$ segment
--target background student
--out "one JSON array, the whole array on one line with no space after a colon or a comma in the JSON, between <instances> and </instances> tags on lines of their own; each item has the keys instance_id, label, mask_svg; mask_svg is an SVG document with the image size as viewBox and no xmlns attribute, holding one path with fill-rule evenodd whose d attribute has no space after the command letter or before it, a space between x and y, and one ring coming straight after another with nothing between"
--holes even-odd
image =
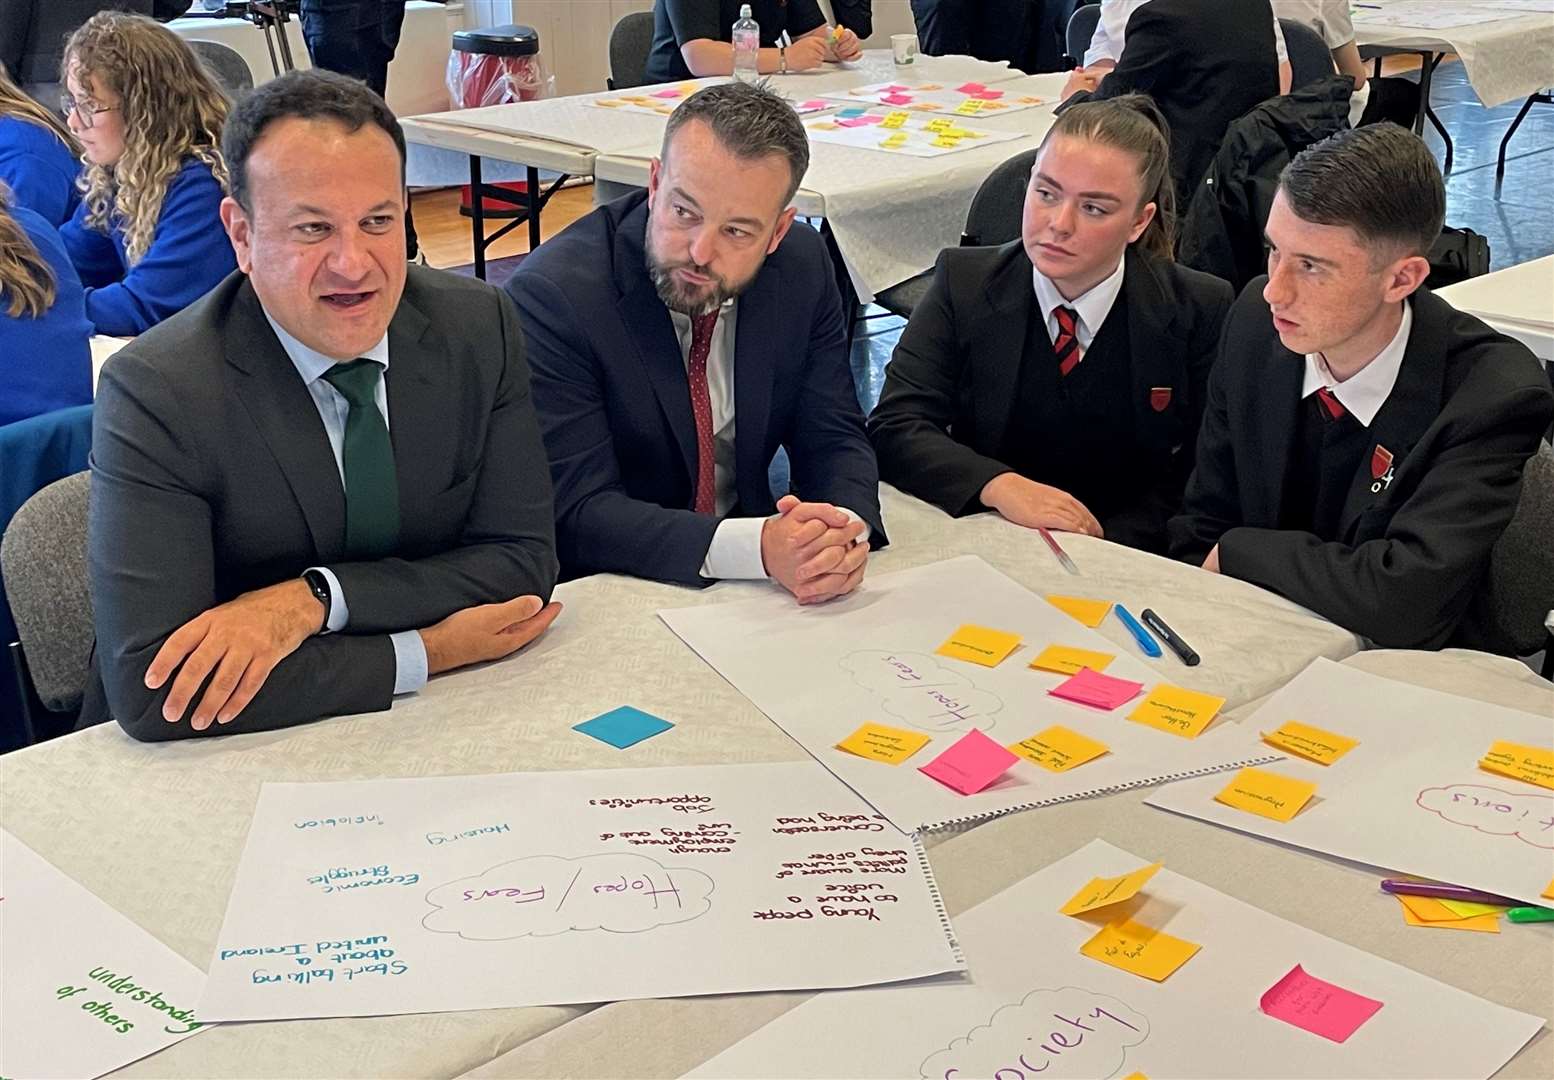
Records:
<instances>
[{"instance_id":1,"label":"background student","mask_svg":"<svg viewBox=\"0 0 1554 1080\"><path fill-rule=\"evenodd\" d=\"M828 60L852 60L862 55L858 35L844 26L834 34L816 0L654 0L655 30L645 74L648 84L733 73L732 25L739 19L741 6L748 1L760 30L759 73L774 74L812 70ZM792 44L782 46L778 40L786 33Z\"/></svg>"},{"instance_id":2,"label":"background student","mask_svg":"<svg viewBox=\"0 0 1554 1080\"><path fill-rule=\"evenodd\" d=\"M1171 263L1174 207L1164 120L1148 97L1135 95L1076 106L1059 117L1035 163L1026 197L1022 240L999 247L948 249L941 255L929 295L914 311L887 371L882 397L868 424L882 479L957 516L991 508L1016 524L1088 533L1149 550L1164 550L1166 521L1178 508L1192 461L1214 347L1233 295L1226 282Z\"/></svg>"},{"instance_id":3,"label":"background student","mask_svg":"<svg viewBox=\"0 0 1554 1080\"><path fill-rule=\"evenodd\" d=\"M70 218L80 203L76 183L80 168L77 158L79 146L59 118L51 111L24 93L0 63L0 181L11 189L14 204L30 209L56 229Z\"/></svg>"},{"instance_id":4,"label":"background student","mask_svg":"<svg viewBox=\"0 0 1554 1080\"><path fill-rule=\"evenodd\" d=\"M219 208L227 175L218 144L229 105L224 94L183 39L150 19L105 11L89 19L67 42L63 73L67 90L67 123L84 148L85 186L82 203L60 234L86 289L87 312L97 333L124 336L138 334L192 303L237 268L234 255L220 229Z\"/></svg>"},{"instance_id":5,"label":"background student","mask_svg":"<svg viewBox=\"0 0 1554 1080\"><path fill-rule=\"evenodd\" d=\"M0 426L67 406L90 403L92 396L89 342L91 329L85 318L81 286L53 227L33 210L11 204L10 193L0 184Z\"/></svg>"}]
</instances>

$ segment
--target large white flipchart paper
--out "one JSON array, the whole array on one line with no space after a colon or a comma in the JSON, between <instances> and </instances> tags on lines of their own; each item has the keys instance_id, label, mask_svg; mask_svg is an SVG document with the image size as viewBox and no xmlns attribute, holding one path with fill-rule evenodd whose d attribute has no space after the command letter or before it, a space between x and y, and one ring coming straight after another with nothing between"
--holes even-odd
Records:
<instances>
[{"instance_id":1,"label":"large white flipchart paper","mask_svg":"<svg viewBox=\"0 0 1554 1080\"><path fill-rule=\"evenodd\" d=\"M0 829L0 1076L34 1078L96 1077L158 1051L204 1029L194 1010L205 977L197 968L8 833Z\"/></svg>"},{"instance_id":2,"label":"large white flipchart paper","mask_svg":"<svg viewBox=\"0 0 1554 1080\"><path fill-rule=\"evenodd\" d=\"M870 578L856 594L824 605L800 608L778 590L757 599L658 612L674 632L811 754L903 830L918 831L1273 759L1273 751L1247 753L1246 739L1221 720L1192 740L1125 719L1140 698L1107 713L1047 695L1067 677L1029 668L1029 660L1049 645L1065 645L1117 655L1104 674L1143 682L1145 692L1162 681L1158 673L973 555ZM974 727L1006 747L1056 724L1107 744L1111 753L1059 774L1021 759L995 784L972 796L960 794L917 771ZM866 720L929 734L933 740L901 765L888 765L834 748ZM936 655L935 650L963 623L1021 634L1024 643L994 669Z\"/></svg>"},{"instance_id":3,"label":"large white flipchart paper","mask_svg":"<svg viewBox=\"0 0 1554 1080\"><path fill-rule=\"evenodd\" d=\"M263 785L212 963L201 1014L235 1020L370 1015L785 989L855 986L953 972L963 966L922 851L821 768L804 762Z\"/></svg>"},{"instance_id":4,"label":"large white flipchart paper","mask_svg":"<svg viewBox=\"0 0 1554 1080\"><path fill-rule=\"evenodd\" d=\"M1159 984L1081 955L1080 948L1108 917L1104 908L1091 920L1060 915L1057 908L1091 879L1134 871L1149 860L1096 840L956 918L972 980L822 993L784 1014L687 1075L711 1078L811 1077L1038 1080L1143 1076L1287 1080L1293 1078L1490 1077L1542 1027L1542 1020L1489 1002L1293 923L1165 869L1156 873L1135 899L1116 906L1138 921L1202 946L1201 950ZM1341 1044L1262 1013L1259 999L1297 965L1317 978L1384 1004Z\"/></svg>"},{"instance_id":5,"label":"large white flipchart paper","mask_svg":"<svg viewBox=\"0 0 1554 1080\"><path fill-rule=\"evenodd\" d=\"M1291 756L1267 769L1318 784L1314 798L1290 821L1282 823L1231 808L1213 800L1223 784L1193 780L1156 792L1147 800L1150 805L1309 850L1407 874L1423 876L1536 904L1554 876L1554 791L1477 768L1477 763L1497 740L1548 748L1554 735L1551 718L1408 685L1319 659L1275 694L1241 725L1249 740L1293 720L1360 741L1359 745L1328 767Z\"/></svg>"}]
</instances>

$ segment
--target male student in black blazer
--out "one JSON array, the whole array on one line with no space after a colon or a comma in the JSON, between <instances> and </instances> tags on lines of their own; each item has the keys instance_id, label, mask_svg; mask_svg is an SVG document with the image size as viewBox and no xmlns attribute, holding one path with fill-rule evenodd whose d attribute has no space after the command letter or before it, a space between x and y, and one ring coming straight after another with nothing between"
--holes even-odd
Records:
<instances>
[{"instance_id":1,"label":"male student in black blazer","mask_svg":"<svg viewBox=\"0 0 1554 1080\"><path fill-rule=\"evenodd\" d=\"M884 480L957 516L992 509L1019 525L1085 532L1141 549L1164 552L1167 521L1181 506L1218 337L1233 296L1228 283L1171 262L1173 212L1164 121L1148 97L1131 96L1076 106L1059 118L1033 164L1020 240L1003 246L949 249L941 255L929 295L915 309L889 366L881 401L868 422Z\"/></svg>"},{"instance_id":2,"label":"male student in black blazer","mask_svg":"<svg viewBox=\"0 0 1554 1080\"><path fill-rule=\"evenodd\" d=\"M1478 640L1470 608L1484 583L1492 547L1515 513L1524 467L1554 415L1554 395L1541 365L1527 349L1422 288L1428 269L1425 254L1440 231L1445 191L1435 162L1419 138L1392 124L1376 124L1336 135L1304 151L1285 170L1267 224L1270 276L1253 281L1238 299L1225 329L1183 514L1171 522L1172 555L1274 590L1382 646L1432 648Z\"/></svg>"},{"instance_id":3,"label":"male student in black blazer","mask_svg":"<svg viewBox=\"0 0 1554 1080\"><path fill-rule=\"evenodd\" d=\"M850 593L862 579L870 546L883 546L876 463L864 429L847 358L845 313L823 241L788 206L809 161L806 132L786 100L763 86L735 82L703 89L686 100L668 121L661 160L653 162L648 189L600 208L530 254L507 286L521 314L534 372L534 396L554 476L558 544L564 577L609 571L699 586L720 578L773 579L806 603ZM787 450L792 492L774 503L768 472L778 448Z\"/></svg>"},{"instance_id":4,"label":"male student in black blazer","mask_svg":"<svg viewBox=\"0 0 1554 1080\"><path fill-rule=\"evenodd\" d=\"M1171 126L1172 172L1180 203L1186 207L1219 147L1230 124L1263 101L1281 93L1280 35L1268 0L1103 0L1102 27L1119 20L1114 8L1127 13L1123 44L1114 66L1092 64L1072 73L1063 93L1065 105L1137 92L1153 96Z\"/></svg>"},{"instance_id":5,"label":"male student in black blazer","mask_svg":"<svg viewBox=\"0 0 1554 1080\"><path fill-rule=\"evenodd\" d=\"M440 671L506 655L542 634L560 608L545 604L556 577L549 481L515 312L500 291L469 279L406 264L402 219L404 142L396 120L381 99L358 81L320 70L290 73L253 91L235 106L222 135L232 192L220 210L241 268L196 304L137 338L103 370L95 407L88 547L100 680L88 687L82 722L114 718L135 738L157 740L278 728L334 714L381 710Z\"/></svg>"}]
</instances>

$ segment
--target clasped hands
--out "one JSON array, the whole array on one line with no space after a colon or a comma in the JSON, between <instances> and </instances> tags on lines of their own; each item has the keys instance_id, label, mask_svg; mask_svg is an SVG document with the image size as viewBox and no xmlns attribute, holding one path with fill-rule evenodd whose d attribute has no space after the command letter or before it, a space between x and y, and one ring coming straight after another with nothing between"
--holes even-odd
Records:
<instances>
[{"instance_id":1,"label":"clasped hands","mask_svg":"<svg viewBox=\"0 0 1554 1080\"><path fill-rule=\"evenodd\" d=\"M861 539L867 526L831 504L803 502L794 495L786 495L776 503L778 513L764 522L760 541L763 565L768 576L790 591L801 604L817 604L852 592L864 578L870 546Z\"/></svg>"},{"instance_id":2,"label":"clasped hands","mask_svg":"<svg viewBox=\"0 0 1554 1080\"><path fill-rule=\"evenodd\" d=\"M155 691L174 678L161 712L169 723L179 723L207 677L211 679L190 720L196 732L233 721L254 698L276 666L322 628L327 612L300 578L245 593L186 622L167 638L146 671L144 685ZM539 637L563 610L559 603L544 604L538 596L526 595L504 602L468 607L419 632L426 652L428 675L506 656Z\"/></svg>"}]
</instances>

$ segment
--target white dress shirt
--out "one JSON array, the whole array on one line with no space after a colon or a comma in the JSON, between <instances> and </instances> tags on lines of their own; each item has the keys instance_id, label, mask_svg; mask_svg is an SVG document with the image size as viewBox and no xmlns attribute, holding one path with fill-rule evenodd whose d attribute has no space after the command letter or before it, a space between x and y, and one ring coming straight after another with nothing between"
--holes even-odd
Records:
<instances>
[{"instance_id":1,"label":"white dress shirt","mask_svg":"<svg viewBox=\"0 0 1554 1080\"><path fill-rule=\"evenodd\" d=\"M1331 51L1356 40L1349 0L1271 0L1276 18L1293 20L1315 29ZM1368 80L1365 85L1352 92L1349 119L1351 127L1357 126L1368 102L1371 90Z\"/></svg>"},{"instance_id":2,"label":"white dress shirt","mask_svg":"<svg viewBox=\"0 0 1554 1080\"><path fill-rule=\"evenodd\" d=\"M266 313L266 318L310 394L326 432L344 488L343 445L350 402L322 377L337 361L306 346L291 335ZM428 677L428 667L424 643L416 629L389 634L396 658L395 694L410 693L424 686ZM338 577L328 567L315 567L330 581L331 603L324 625L324 632L338 632L349 626L349 607ZM386 376L389 364L387 334L361 357L383 364L384 374L377 386L375 401L387 427L389 420L386 392Z\"/></svg>"},{"instance_id":3,"label":"white dress shirt","mask_svg":"<svg viewBox=\"0 0 1554 1080\"><path fill-rule=\"evenodd\" d=\"M715 513L721 517L729 512L738 500L737 482L734 365L738 312L738 298L727 300L719 311L706 363L715 453ZM761 538L766 517L726 517L718 524L700 570L701 576L713 579L768 579L761 551ZM690 315L669 311L688 372L693 330ZM859 542L867 542L870 528L866 525ZM853 520L859 519L852 511L838 507Z\"/></svg>"},{"instance_id":4,"label":"white dress shirt","mask_svg":"<svg viewBox=\"0 0 1554 1080\"><path fill-rule=\"evenodd\" d=\"M1301 395L1303 400L1324 386L1334 395L1347 411L1368 428L1395 386L1407 348L1413 321L1411 304L1406 300L1399 328L1391 342L1371 361L1357 373L1340 382L1336 380L1321 354L1306 354L1306 368Z\"/></svg>"},{"instance_id":5,"label":"white dress shirt","mask_svg":"<svg viewBox=\"0 0 1554 1080\"><path fill-rule=\"evenodd\" d=\"M1115 64L1122 56L1125 44L1127 23L1133 14L1150 0L1102 0L1099 19L1089 47L1083 58L1083 66L1088 67L1102 60L1108 60ZM1275 19L1274 27L1277 62L1283 64L1287 59L1287 49L1282 30ZM1239 0L1224 0L1224 2L1239 2Z\"/></svg>"},{"instance_id":6,"label":"white dress shirt","mask_svg":"<svg viewBox=\"0 0 1554 1080\"><path fill-rule=\"evenodd\" d=\"M1120 294L1124 279L1125 255L1108 277L1072 301L1065 299L1052 281L1033 267L1034 288L1051 340L1056 340L1058 331L1055 309L1065 306L1072 308L1077 314L1076 338L1082 351L1087 350Z\"/></svg>"}]
</instances>

